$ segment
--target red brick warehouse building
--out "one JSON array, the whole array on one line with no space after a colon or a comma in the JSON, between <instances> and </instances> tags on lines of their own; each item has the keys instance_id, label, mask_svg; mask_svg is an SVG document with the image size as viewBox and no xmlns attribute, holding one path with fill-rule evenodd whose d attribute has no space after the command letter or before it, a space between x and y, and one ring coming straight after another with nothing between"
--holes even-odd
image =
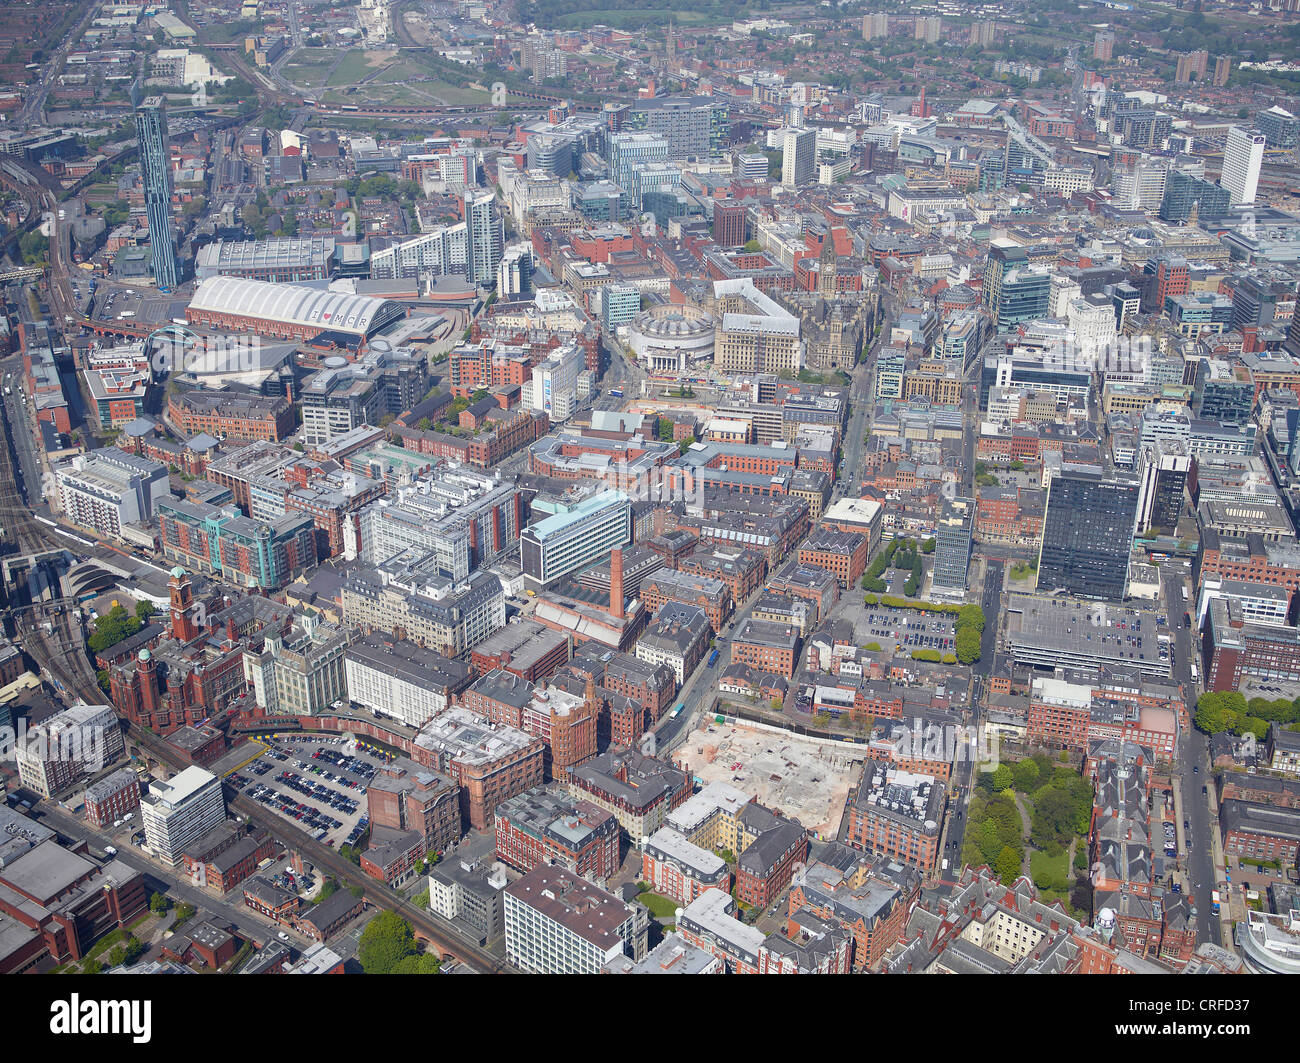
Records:
<instances>
[{"instance_id":1,"label":"red brick warehouse building","mask_svg":"<svg viewBox=\"0 0 1300 1063\"><path fill-rule=\"evenodd\" d=\"M732 641L732 663L742 663L760 671L776 673L786 678L793 677L799 656L800 637L796 628L751 618L745 621L737 631Z\"/></svg>"},{"instance_id":2,"label":"red brick warehouse building","mask_svg":"<svg viewBox=\"0 0 1300 1063\"><path fill-rule=\"evenodd\" d=\"M87 820L92 825L100 829L110 828L127 814L138 811L140 807L140 784L134 769L123 768L90 785L85 792L84 799Z\"/></svg>"},{"instance_id":3,"label":"red brick warehouse building","mask_svg":"<svg viewBox=\"0 0 1300 1063\"><path fill-rule=\"evenodd\" d=\"M798 558L800 565L820 567L833 573L841 589L849 588L856 584L866 570L868 554L868 539L860 533L837 531L825 528L817 528L811 533L800 548Z\"/></svg>"},{"instance_id":4,"label":"red brick warehouse building","mask_svg":"<svg viewBox=\"0 0 1300 1063\"><path fill-rule=\"evenodd\" d=\"M620 830L617 818L611 813L570 794L559 786L533 788L497 806L495 813L495 851L499 859L524 872L543 864L560 865L585 878L594 880L611 878L619 868Z\"/></svg>"},{"instance_id":5,"label":"red brick warehouse building","mask_svg":"<svg viewBox=\"0 0 1300 1063\"><path fill-rule=\"evenodd\" d=\"M196 392L182 392L168 396L168 416L180 430L188 435L206 433L220 439L239 441L279 441L291 434L295 427L293 406L282 396L231 395Z\"/></svg>"},{"instance_id":6,"label":"red brick warehouse building","mask_svg":"<svg viewBox=\"0 0 1300 1063\"><path fill-rule=\"evenodd\" d=\"M946 803L946 789L942 783L931 777L888 767L883 762L867 761L862 781L849 807L848 844L865 852L888 857L924 871L933 871L937 865L941 830Z\"/></svg>"}]
</instances>

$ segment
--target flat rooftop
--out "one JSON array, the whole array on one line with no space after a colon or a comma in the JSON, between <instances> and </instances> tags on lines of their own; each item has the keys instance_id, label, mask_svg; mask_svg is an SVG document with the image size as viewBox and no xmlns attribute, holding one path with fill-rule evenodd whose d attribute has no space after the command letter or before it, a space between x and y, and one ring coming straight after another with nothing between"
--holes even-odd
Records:
<instances>
[{"instance_id":1,"label":"flat rooftop","mask_svg":"<svg viewBox=\"0 0 1300 1063\"><path fill-rule=\"evenodd\" d=\"M1172 654L1161 659L1158 617L1164 615L1156 610L1084 600L1062 595L1012 593L1006 596L1006 632L1003 646L1018 662L1047 667L1093 667L1120 664L1137 669L1145 674L1166 677L1172 672Z\"/></svg>"}]
</instances>

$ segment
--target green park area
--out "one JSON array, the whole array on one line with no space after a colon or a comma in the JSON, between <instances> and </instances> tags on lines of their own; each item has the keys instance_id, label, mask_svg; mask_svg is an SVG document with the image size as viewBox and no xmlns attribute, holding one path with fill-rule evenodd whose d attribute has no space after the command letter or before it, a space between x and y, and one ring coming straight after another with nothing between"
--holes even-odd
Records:
<instances>
[{"instance_id":1,"label":"green park area","mask_svg":"<svg viewBox=\"0 0 1300 1063\"><path fill-rule=\"evenodd\" d=\"M1069 913L1085 918L1089 912L1087 838L1093 802L1092 782L1072 767L1052 761L1046 754L1039 753L1011 764L1002 763L994 771L979 773L968 807L962 862L971 866L988 865L1003 882L1010 883L1027 870L1042 899L1061 902Z\"/></svg>"}]
</instances>

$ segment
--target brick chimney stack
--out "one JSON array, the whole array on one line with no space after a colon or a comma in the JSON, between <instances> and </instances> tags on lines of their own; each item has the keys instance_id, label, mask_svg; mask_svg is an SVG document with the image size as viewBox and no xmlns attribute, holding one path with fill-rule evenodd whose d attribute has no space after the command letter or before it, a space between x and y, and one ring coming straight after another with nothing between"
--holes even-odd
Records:
<instances>
[{"instance_id":1,"label":"brick chimney stack","mask_svg":"<svg viewBox=\"0 0 1300 1063\"><path fill-rule=\"evenodd\" d=\"M610 611L616 618L621 619L625 618L623 572L623 552L621 547L613 550L611 554L610 599Z\"/></svg>"}]
</instances>

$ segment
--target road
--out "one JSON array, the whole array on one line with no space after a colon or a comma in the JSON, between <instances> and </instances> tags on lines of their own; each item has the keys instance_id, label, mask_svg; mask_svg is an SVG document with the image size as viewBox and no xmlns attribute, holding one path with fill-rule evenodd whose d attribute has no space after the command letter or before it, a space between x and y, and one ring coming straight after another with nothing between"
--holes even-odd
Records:
<instances>
[{"instance_id":1,"label":"road","mask_svg":"<svg viewBox=\"0 0 1300 1063\"><path fill-rule=\"evenodd\" d=\"M686 706L678 718L664 717L656 729L657 756L666 757L668 753L682 743L695 728L702 709L712 705L718 680L731 661L730 635L751 615L764 589L761 585L732 616L724 626L715 645L720 657L712 669L707 666L707 656L688 678L673 703Z\"/></svg>"},{"instance_id":2,"label":"road","mask_svg":"<svg viewBox=\"0 0 1300 1063\"><path fill-rule=\"evenodd\" d=\"M719 659L712 669L707 667L707 658L687 680L674 703L686 706L678 718L665 717L656 729L658 755L663 756L680 744L695 729L702 709L712 705L718 679L731 662L730 636L751 614L765 587L760 586L736 611L724 627L716 643ZM851 485L860 478L862 457L865 446L866 421L870 413L874 357L888 329L882 328L881 339L872 342L866 358L854 368L850 389L850 415L844 443L843 462L833 498L851 492ZM791 687L799 680L797 671Z\"/></svg>"},{"instance_id":3,"label":"road","mask_svg":"<svg viewBox=\"0 0 1300 1063\"><path fill-rule=\"evenodd\" d=\"M68 54L79 39L92 15L99 7L99 3L88 3L85 12L76 25L64 39L55 53L43 65L41 80L35 90L27 98L13 122L14 127L20 129L40 124L43 120L45 102L61 71Z\"/></svg>"},{"instance_id":4,"label":"road","mask_svg":"<svg viewBox=\"0 0 1300 1063\"><path fill-rule=\"evenodd\" d=\"M82 819L68 815L55 806L43 802L34 809L33 816L62 835L74 838L86 838L99 855L107 844L118 849L117 859L147 876L152 891L164 892L174 900L188 902L204 915L224 925L235 927L241 937L252 940L259 948L285 929L259 917L241 902L242 892L237 888L224 898L189 883L182 869L173 869L153 860L118 837L98 830ZM287 930L291 945L301 951L311 944L309 939L293 930Z\"/></svg>"},{"instance_id":5,"label":"road","mask_svg":"<svg viewBox=\"0 0 1300 1063\"><path fill-rule=\"evenodd\" d=\"M985 616L985 625L981 640L981 658L972 668L973 675L970 691L970 717L968 724L978 732L982 716L983 701L987 696L987 682L994 666L1004 578L1004 562L999 559L986 560L984 568L984 582L980 604ZM959 867L966 825L966 812L973 783L974 773L978 768L971 757L960 760L955 766L952 779L953 797L951 804L952 813L948 828L948 837L944 854L952 867Z\"/></svg>"},{"instance_id":6,"label":"road","mask_svg":"<svg viewBox=\"0 0 1300 1063\"><path fill-rule=\"evenodd\" d=\"M873 404L874 376L875 361L885 336L886 329L882 328L880 337L869 341L866 354L861 363L853 370L850 388L851 413L845 439L842 470L835 492L836 497L856 496L855 484L859 483L866 444L867 424Z\"/></svg>"},{"instance_id":7,"label":"road","mask_svg":"<svg viewBox=\"0 0 1300 1063\"><path fill-rule=\"evenodd\" d=\"M1186 888L1194 899L1198 941L1222 944L1221 922L1211 912L1211 893L1218 881L1213 863L1211 837L1218 828L1211 816L1208 796L1201 791L1212 781L1208 751L1208 738L1192 726L1179 740L1174 773L1181 790L1182 815L1190 824L1191 849L1185 856ZM1189 714L1194 714L1197 687L1191 676L1191 662L1198 657L1193 631L1181 623L1184 608L1182 595L1188 566L1175 563L1161 565L1161 582L1173 631L1173 679L1186 692Z\"/></svg>"}]
</instances>

